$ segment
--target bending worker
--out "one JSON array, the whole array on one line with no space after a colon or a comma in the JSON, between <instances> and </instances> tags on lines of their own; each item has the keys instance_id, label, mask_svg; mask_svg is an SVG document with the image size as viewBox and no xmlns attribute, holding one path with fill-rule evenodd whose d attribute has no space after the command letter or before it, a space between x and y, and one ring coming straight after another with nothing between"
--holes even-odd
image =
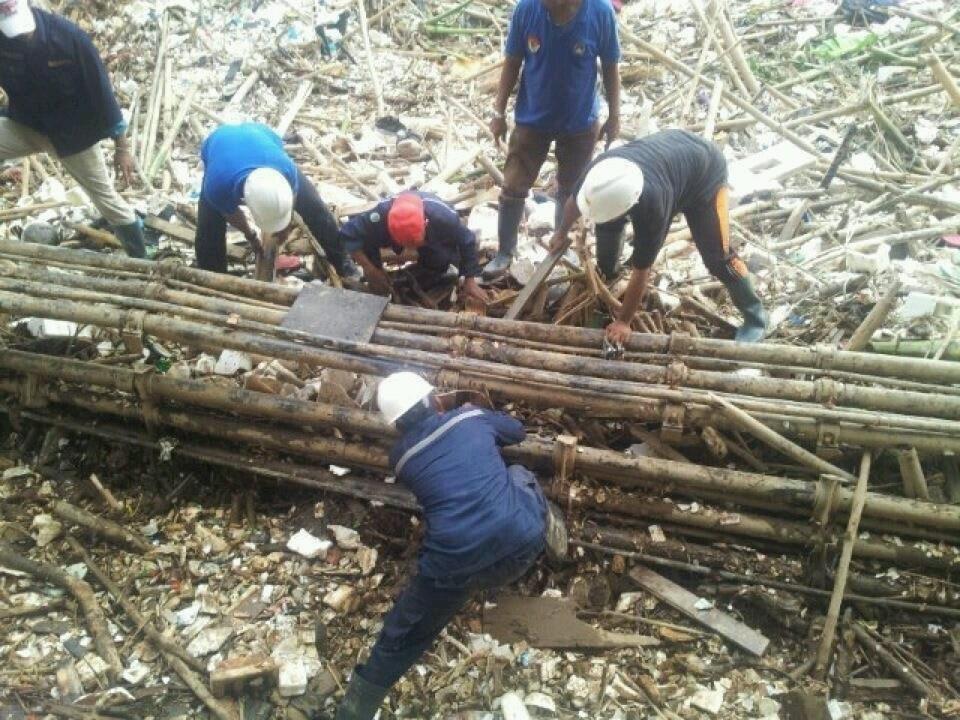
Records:
<instances>
[{"instance_id":1,"label":"bending worker","mask_svg":"<svg viewBox=\"0 0 960 720\"><path fill-rule=\"evenodd\" d=\"M432 280L440 280L452 264L458 269L459 277L463 279L463 295L486 303L487 295L477 282L480 272L475 235L461 221L456 211L433 194L424 192L408 191L382 201L373 210L353 216L340 230L341 244L362 269L366 279L375 292L390 293L392 285L383 267L381 249L391 248L399 258L407 250L416 252L418 273Z\"/></svg>"},{"instance_id":2,"label":"bending worker","mask_svg":"<svg viewBox=\"0 0 960 720\"><path fill-rule=\"evenodd\" d=\"M630 322L638 309L649 279L650 270L667 236L673 217L680 212L684 214L693 239L707 269L724 284L744 320L735 337L739 342L759 342L766 332L767 315L750 279L747 268L730 244L726 161L716 146L687 131L667 129L602 154L590 165L575 196L566 203L562 221L550 244L551 250L562 248L571 228L581 214L596 224L596 254L598 267L607 279L613 277L622 247L623 231L628 217L633 227L632 271L619 314L606 329L611 341L624 343L631 334Z\"/></svg>"},{"instance_id":3,"label":"bending worker","mask_svg":"<svg viewBox=\"0 0 960 720\"><path fill-rule=\"evenodd\" d=\"M262 253L264 239L271 237L279 247L292 229L293 211L297 212L323 249L328 260L339 275L353 276L358 271L347 259L340 244L336 219L321 199L315 187L284 150L282 138L267 126L257 123L223 125L212 132L203 143L201 153L204 169L198 212L195 248L198 268L223 273L227 271L226 239L226 222L241 231L256 254ZM247 206L262 236L251 227L241 205Z\"/></svg>"},{"instance_id":4,"label":"bending worker","mask_svg":"<svg viewBox=\"0 0 960 720\"><path fill-rule=\"evenodd\" d=\"M385 419L397 428L401 436L389 455L398 480L412 491L422 507L426 530L419 558L419 570L384 619L383 629L366 663L356 668L335 720L371 720L394 683L428 650L447 623L466 603L473 592L508 585L523 576L545 548L552 559L566 557L567 533L556 507L547 504L534 475L522 465L505 466L499 447L521 442L525 437L524 425L509 415L466 406L446 413L438 412L432 386L415 373L399 372L383 380L378 389L378 405Z\"/></svg>"},{"instance_id":5,"label":"bending worker","mask_svg":"<svg viewBox=\"0 0 960 720\"><path fill-rule=\"evenodd\" d=\"M38 9L31 9L27 0L4 0L0 6L0 85L8 98L8 105L0 118L0 160L11 160L42 152L58 157L66 170L82 188L121 241L128 255L140 258L145 256L143 228L132 207L118 193L111 178L99 143L109 136L115 143L114 166L129 185L135 175L135 162L130 152L126 133L127 127L100 56L87 34L67 19Z\"/></svg>"},{"instance_id":6,"label":"bending worker","mask_svg":"<svg viewBox=\"0 0 960 720\"><path fill-rule=\"evenodd\" d=\"M527 194L537 178L551 145L555 143L557 166L557 223L565 201L592 156L599 134L606 135L607 145L619 134L620 101L619 48L616 18L610 0L520 0L514 10L505 47L505 57L489 130L498 142L507 133L506 112L508 100L520 76L515 112L516 125L510 137L500 198L498 227L499 249L497 256L484 267L484 277L491 279L506 272L512 263ZM602 129L599 125L599 101L596 90L598 58L600 62L609 115Z\"/></svg>"}]
</instances>

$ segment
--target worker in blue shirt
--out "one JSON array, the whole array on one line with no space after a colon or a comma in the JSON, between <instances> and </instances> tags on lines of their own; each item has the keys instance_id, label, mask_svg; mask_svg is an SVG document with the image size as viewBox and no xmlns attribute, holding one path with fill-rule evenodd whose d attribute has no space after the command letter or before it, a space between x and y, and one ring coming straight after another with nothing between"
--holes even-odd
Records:
<instances>
[{"instance_id":1,"label":"worker in blue shirt","mask_svg":"<svg viewBox=\"0 0 960 720\"><path fill-rule=\"evenodd\" d=\"M199 201L195 248L198 268L217 272L227 272L226 223L241 231L256 254L260 254L267 239L273 247L279 247L289 236L295 210L324 250L325 256L339 275L354 277L360 272L346 256L338 236L337 222L314 186L284 150L282 138L267 126L257 123L241 123L221 126L212 132L202 144L201 153L204 171ZM248 207L261 235L251 226L241 205Z\"/></svg>"},{"instance_id":2,"label":"worker in blue shirt","mask_svg":"<svg viewBox=\"0 0 960 720\"><path fill-rule=\"evenodd\" d=\"M145 250L142 224L132 208L118 193L109 174L99 142L109 137L115 142L114 164L118 173L130 184L135 176L135 164L125 135L127 127L100 56L89 37L74 24L62 17L30 7L27 0L4 0L0 5L0 84L9 102L0 118L0 160L11 160L42 152L58 157L66 170L87 194L94 205L112 227L129 255L143 258Z\"/></svg>"},{"instance_id":3,"label":"worker in blue shirt","mask_svg":"<svg viewBox=\"0 0 960 720\"><path fill-rule=\"evenodd\" d=\"M465 605L473 592L505 586L522 577L545 549L553 561L567 556L567 532L557 507L547 503L534 475L521 465L506 466L499 448L525 440L524 425L508 415L468 406L447 412L439 412L431 384L412 372L399 372L383 380L377 389L378 405L385 419L397 428L401 436L389 456L398 481L413 492L422 508L426 529L419 560L419 570L384 619L383 629L366 662L356 668L335 720L371 720L391 687L425 653L449 621Z\"/></svg>"},{"instance_id":4,"label":"worker in blue shirt","mask_svg":"<svg viewBox=\"0 0 960 720\"><path fill-rule=\"evenodd\" d=\"M392 248L399 258L407 249L416 251L419 271L428 278L440 278L451 265L456 267L463 282L463 295L481 302L487 302L487 293L477 283L480 272L475 234L464 226L455 210L436 196L427 192L407 191L380 202L373 210L353 216L339 231L344 248L360 266L368 283L377 292L388 293L392 290L390 280L383 268L381 249Z\"/></svg>"},{"instance_id":5,"label":"worker in blue shirt","mask_svg":"<svg viewBox=\"0 0 960 720\"><path fill-rule=\"evenodd\" d=\"M513 13L505 48L505 55L490 129L498 142L507 135L506 111L508 100L520 77L515 113L516 125L510 137L500 196L498 229L499 253L484 269L484 278L492 279L509 270L515 250L526 197L537 178L551 146L554 142L557 165L556 184L557 225L563 205L592 156L599 135L604 134L608 145L619 134L620 110L619 44L615 14L609 0L519 0ZM596 89L598 58L600 62L609 115L601 129L598 122L600 105Z\"/></svg>"}]
</instances>

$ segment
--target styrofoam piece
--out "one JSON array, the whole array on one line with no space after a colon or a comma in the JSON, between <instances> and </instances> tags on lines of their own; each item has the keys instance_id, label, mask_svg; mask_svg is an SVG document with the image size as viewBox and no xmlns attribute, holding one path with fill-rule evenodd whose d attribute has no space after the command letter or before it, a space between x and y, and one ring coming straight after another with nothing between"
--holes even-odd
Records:
<instances>
[{"instance_id":1,"label":"styrofoam piece","mask_svg":"<svg viewBox=\"0 0 960 720\"><path fill-rule=\"evenodd\" d=\"M214 371L215 374L226 376L232 376L239 372L247 372L253 369L252 359L245 353L231 349L225 349L222 352L215 366Z\"/></svg>"},{"instance_id":2,"label":"styrofoam piece","mask_svg":"<svg viewBox=\"0 0 960 720\"><path fill-rule=\"evenodd\" d=\"M286 547L290 550L308 559L321 558L325 557L328 550L332 547L333 543L328 540L317 538L305 529L301 529L289 539Z\"/></svg>"}]
</instances>

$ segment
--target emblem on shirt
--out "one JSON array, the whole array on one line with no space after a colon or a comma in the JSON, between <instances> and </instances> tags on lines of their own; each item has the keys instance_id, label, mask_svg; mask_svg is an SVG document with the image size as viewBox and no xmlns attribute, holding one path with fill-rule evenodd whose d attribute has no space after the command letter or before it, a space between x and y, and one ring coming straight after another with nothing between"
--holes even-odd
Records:
<instances>
[{"instance_id":1,"label":"emblem on shirt","mask_svg":"<svg viewBox=\"0 0 960 720\"><path fill-rule=\"evenodd\" d=\"M540 38L534 35L529 35L527 38L527 45L529 52L533 53L537 53L541 46L541 42Z\"/></svg>"},{"instance_id":2,"label":"emblem on shirt","mask_svg":"<svg viewBox=\"0 0 960 720\"><path fill-rule=\"evenodd\" d=\"M577 42L574 46L573 51L576 56L580 57L584 55L586 51L586 45L582 42Z\"/></svg>"},{"instance_id":3,"label":"emblem on shirt","mask_svg":"<svg viewBox=\"0 0 960 720\"><path fill-rule=\"evenodd\" d=\"M381 215L377 212L371 212L369 218L372 223L376 223L380 222L381 219Z\"/></svg>"}]
</instances>

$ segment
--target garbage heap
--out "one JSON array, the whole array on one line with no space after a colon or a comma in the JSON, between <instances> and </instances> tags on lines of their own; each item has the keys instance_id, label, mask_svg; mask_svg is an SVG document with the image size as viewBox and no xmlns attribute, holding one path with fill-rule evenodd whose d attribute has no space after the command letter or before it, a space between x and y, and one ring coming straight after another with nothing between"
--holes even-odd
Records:
<instances>
[{"instance_id":1,"label":"garbage heap","mask_svg":"<svg viewBox=\"0 0 960 720\"><path fill-rule=\"evenodd\" d=\"M752 346L682 335L634 335L621 359L604 358L600 331L388 305L369 342L330 340L282 325L298 290L198 270L170 260L161 263L23 243L0 242L0 309L10 322L0 360L0 392L21 454L54 463L64 438L96 437L95 447L136 446L159 467L185 462L220 470L213 476L310 489L315 497L354 497L405 516L417 509L411 494L391 481L387 455L393 432L371 408L377 380L398 368L419 371L455 400L504 408L526 421L529 438L503 454L536 470L546 491L565 511L578 549L574 565L556 579L544 571L531 581L540 593L568 580L565 597L579 598L590 612L618 617L610 579L634 603L655 599L730 642L732 663L770 653L769 647L806 646L794 674L824 679L853 698L876 698L850 681L836 653L855 663L869 647L871 673L910 689L902 703L944 708L954 699L950 682L929 667L931 648L951 641L931 620L960 616L950 575L960 556L960 478L957 471L960 366L953 362L766 344ZM135 550L132 562L178 563L160 537L131 528L104 530L102 513L149 525L152 519L123 504L111 511L99 489L89 511L56 504L60 492L48 487L46 495L25 489L11 493L35 534L33 555L78 558L97 578L98 562L83 560L85 533ZM19 545L4 544L0 565L67 589L92 623L98 605L81 597L72 579L36 565ZM218 652L244 622L234 615L233 624L218 625L211 644L161 651L210 660L209 671L239 659ZM369 576L357 573L356 584L336 582L315 601L332 613L357 610ZM904 659L903 637L877 635L872 620L916 618L915 655ZM105 677L115 680L126 670L94 625L90 628ZM293 542L314 560L339 542L329 529ZM214 586L226 569L181 556L178 566ZM701 684L672 707L688 706L701 687L723 707L729 686ZM561 638L559 647L623 648L605 636L602 642ZM691 595L663 573L710 588L711 599ZM226 558L238 547L221 538L202 545ZM516 625L486 616L475 632ZM353 576L306 563L307 574ZM743 623L713 606L741 607ZM355 628L348 645L359 651L365 638ZM102 452L79 463L85 469L106 459ZM652 702L648 690L632 691L635 702ZM72 525L80 531L67 541L59 533ZM538 634L532 631L521 641L536 648ZM520 617L536 617L537 609L520 607ZM607 696L604 688L595 697L598 713ZM409 542L403 522L393 536ZM323 663L310 664L316 683ZM27 474L18 464L8 480ZM631 652L645 645L631 635ZM283 656L273 661L293 673Z\"/></svg>"}]
</instances>

